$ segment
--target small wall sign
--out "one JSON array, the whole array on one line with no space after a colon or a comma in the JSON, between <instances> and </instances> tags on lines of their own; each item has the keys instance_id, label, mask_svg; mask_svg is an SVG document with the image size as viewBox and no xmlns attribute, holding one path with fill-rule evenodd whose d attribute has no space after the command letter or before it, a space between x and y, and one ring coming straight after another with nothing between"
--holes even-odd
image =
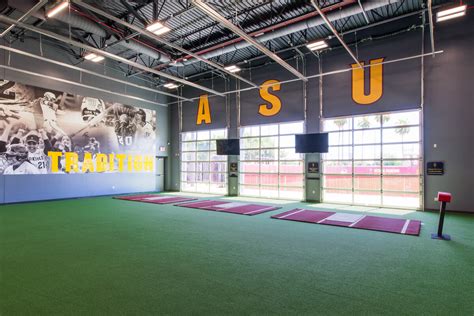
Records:
<instances>
[{"instance_id":1,"label":"small wall sign","mask_svg":"<svg viewBox=\"0 0 474 316\"><path fill-rule=\"evenodd\" d=\"M427 166L426 171L427 171L427 175L443 175L444 173L444 162L427 162Z\"/></svg>"},{"instance_id":2,"label":"small wall sign","mask_svg":"<svg viewBox=\"0 0 474 316\"><path fill-rule=\"evenodd\" d=\"M317 162L308 162L308 173L319 173L319 163Z\"/></svg>"},{"instance_id":3,"label":"small wall sign","mask_svg":"<svg viewBox=\"0 0 474 316\"><path fill-rule=\"evenodd\" d=\"M238 163L236 162L231 162L229 165L229 171L232 172L238 172Z\"/></svg>"}]
</instances>

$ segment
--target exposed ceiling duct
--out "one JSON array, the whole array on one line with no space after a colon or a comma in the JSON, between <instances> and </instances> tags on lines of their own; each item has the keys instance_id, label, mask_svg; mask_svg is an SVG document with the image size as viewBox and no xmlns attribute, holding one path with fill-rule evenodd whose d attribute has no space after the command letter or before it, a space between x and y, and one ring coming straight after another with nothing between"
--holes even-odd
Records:
<instances>
[{"instance_id":1,"label":"exposed ceiling duct","mask_svg":"<svg viewBox=\"0 0 474 316\"><path fill-rule=\"evenodd\" d=\"M324 20L319 16L317 16L312 18L269 32L257 37L256 40L261 43L302 31L306 29L316 27L325 24ZM356 4L345 7L344 9L327 13L326 16L331 22L350 17L351 16L363 13L363 11L359 4ZM246 48L252 45L245 41L242 41L237 43L222 47L208 52L201 55L204 58L208 59L236 51L240 49ZM401 0L368 0L364 2L364 8L365 12L399 2ZM172 64L172 66L183 66L198 62L194 59L187 60L189 61Z\"/></svg>"},{"instance_id":2,"label":"exposed ceiling duct","mask_svg":"<svg viewBox=\"0 0 474 316\"><path fill-rule=\"evenodd\" d=\"M174 76L168 73L162 72L144 65L117 55L83 43L69 37L45 30L45 29L36 27L13 19L4 15L0 15L0 22L7 24L15 24L19 27L54 39L64 43L72 45L90 52L128 65L146 72L154 74L195 88L204 91L212 93L217 95L224 96L224 94L215 90L189 81L180 77Z\"/></svg>"},{"instance_id":3,"label":"exposed ceiling duct","mask_svg":"<svg viewBox=\"0 0 474 316\"><path fill-rule=\"evenodd\" d=\"M87 33L90 33L103 38L108 38L109 36L106 30L97 23L78 15L73 12L70 15L68 11L57 14L54 19L69 25L74 28L82 30ZM167 63L171 61L170 57L158 51L132 40L120 42L117 46L121 46L127 49L132 50L140 54L143 54L157 60L162 63ZM32 7L36 3L33 1L18 1L8 0L8 6L23 13L28 9L28 6ZM34 14L35 17L45 20L43 12ZM119 37L113 34L113 41L117 40Z\"/></svg>"},{"instance_id":4,"label":"exposed ceiling duct","mask_svg":"<svg viewBox=\"0 0 474 316\"><path fill-rule=\"evenodd\" d=\"M107 38L108 36L107 32L98 24L91 21L86 18L77 15L73 13L64 12L58 15L54 18L64 23L69 24L73 27L77 28L89 33L99 36L103 38ZM117 45L137 52L151 57L157 60L162 63L166 63L171 61L170 57L155 50L142 44L138 43L133 40L123 41ZM118 40L118 37L114 35L114 40Z\"/></svg>"}]
</instances>

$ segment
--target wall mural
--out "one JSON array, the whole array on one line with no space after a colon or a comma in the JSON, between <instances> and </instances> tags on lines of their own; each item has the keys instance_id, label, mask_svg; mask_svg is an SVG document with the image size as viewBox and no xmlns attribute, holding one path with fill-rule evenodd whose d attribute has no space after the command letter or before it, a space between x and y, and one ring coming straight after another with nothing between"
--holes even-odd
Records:
<instances>
[{"instance_id":1,"label":"wall mural","mask_svg":"<svg viewBox=\"0 0 474 316\"><path fill-rule=\"evenodd\" d=\"M156 123L156 115L155 111L89 97L30 86L6 80L0 80L0 174L9 175L26 174L113 172L153 172L156 149L155 135Z\"/></svg>"}]
</instances>

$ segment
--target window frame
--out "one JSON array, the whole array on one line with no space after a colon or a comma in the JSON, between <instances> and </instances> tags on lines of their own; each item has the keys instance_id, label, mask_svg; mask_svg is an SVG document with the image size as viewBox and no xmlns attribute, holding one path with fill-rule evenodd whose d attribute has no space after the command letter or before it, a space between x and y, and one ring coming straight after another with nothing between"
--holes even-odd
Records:
<instances>
[{"instance_id":1,"label":"window frame","mask_svg":"<svg viewBox=\"0 0 474 316\"><path fill-rule=\"evenodd\" d=\"M199 131L181 132L179 145L180 155L180 191L184 192L205 193L212 193L212 185L222 182L213 182L212 179L213 175L220 177L222 176L224 180L224 188L221 194L228 195L228 182L227 175L228 157L223 155L223 158L218 160L213 160L211 153L216 152L215 146L213 147L212 142L218 139L227 139L228 133L227 128L222 129L215 129L203 131ZM213 162L222 163L224 166L222 171L211 171L211 163ZM207 163L209 167L208 171L197 171L197 165L200 163ZM198 150L197 143L199 142L209 142L209 147L205 150ZM194 171L183 171L183 164L187 164L192 162L194 165ZM183 160L183 155L187 153L194 153L194 160ZM188 174L194 174L194 181L184 181L182 177ZM198 153L207 153L208 157L206 160L197 160ZM194 143L194 150L183 150L184 144L188 144L190 143ZM197 174L207 175L208 181L197 181ZM204 139L199 139L198 134L201 132L208 132L208 138ZM224 138L218 137L213 138L213 133L221 132L224 131ZM194 184L194 190L190 190L184 187L188 184ZM198 190L198 185L207 186L207 191ZM194 137L190 137L190 140L184 140L187 136L195 133Z\"/></svg>"},{"instance_id":2,"label":"window frame","mask_svg":"<svg viewBox=\"0 0 474 316\"><path fill-rule=\"evenodd\" d=\"M258 151L258 159L243 159L243 155L239 155L239 191L241 192L248 188L258 188L258 194L254 195L240 194L243 196L262 197L262 190L276 188L277 195L270 198L282 199L289 200L288 196L282 197L282 193L287 189L290 191L294 189L300 190L301 200L305 197L305 159L303 154L298 154L301 159L281 159L280 150L295 149L295 146L286 146L280 147L281 136L292 136L298 133L285 132L281 133L281 126L292 124L301 124L301 133L304 133L305 125L303 121L296 121L294 122L284 122L269 124L242 126L239 127L239 135L241 143L247 139L258 139L258 147L244 148L241 145L241 152L247 150L253 150ZM282 162L302 164L301 172L281 172ZM301 185L283 185L279 182L282 176L290 176L301 177ZM276 137L277 141L277 146L267 147L262 145L262 139L268 137ZM245 184L241 180L244 175L255 175L258 179L258 184ZM262 184L262 176L268 175L276 177L279 181L274 185ZM278 150L275 159L262 159L262 150ZM277 172L262 172L262 165L266 163L276 163L277 167ZM258 171L254 172L243 171L243 163L254 163L258 165ZM243 136L245 128L252 129L258 129L258 135ZM276 126L276 133L270 133L265 132L262 136L262 128L270 127L273 128Z\"/></svg>"},{"instance_id":3,"label":"window frame","mask_svg":"<svg viewBox=\"0 0 474 316\"><path fill-rule=\"evenodd\" d=\"M352 197L350 205L356 205L411 209L423 209L424 203L424 177L423 136L423 114L421 109L389 112L373 113L350 116L325 118L321 118L320 123L321 131L330 133L351 132L350 143L339 145L328 146L331 148L340 148L342 147L351 148L350 159L326 159L324 153L321 157L321 194L322 202L347 204L348 203L329 200L325 199L325 191L338 191L351 192ZM418 128L419 141L408 141L384 142L383 135L384 130L395 128ZM385 174L384 170L385 162L391 161L417 161L418 174ZM384 178L396 178L394 177L413 178L419 178L417 191L399 190L390 190L384 189ZM418 145L418 157L410 157L384 158L384 145ZM417 194L419 199L418 205L413 207L405 206L402 207L384 203L384 193L393 194ZM413 124L413 123L401 125L384 124L383 115L392 115L412 112L418 112L419 120L419 124ZM354 132L370 130L379 130L380 134L380 142L376 143L355 143ZM361 146L380 146L380 158L355 159L355 148ZM327 187L325 183L327 176L350 176L352 183L351 189L341 188ZM355 178L369 176L380 178L380 189L355 189ZM355 171L356 163L366 161L379 162L380 173L376 174L371 174L359 173ZM329 162L349 162L351 173L344 174L325 172L325 164ZM358 193L369 193L372 192L378 192L380 197L380 204L366 204L356 203L355 196ZM357 118L370 116L379 116L380 126L376 127L360 128L354 126ZM325 130L325 120L347 119L349 128L343 128L339 130Z\"/></svg>"}]
</instances>

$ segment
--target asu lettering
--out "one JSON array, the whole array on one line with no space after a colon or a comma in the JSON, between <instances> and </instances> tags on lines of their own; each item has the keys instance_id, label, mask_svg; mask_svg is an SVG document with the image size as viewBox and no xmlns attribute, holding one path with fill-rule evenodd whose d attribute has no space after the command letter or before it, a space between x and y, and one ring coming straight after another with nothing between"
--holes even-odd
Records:
<instances>
[{"instance_id":1,"label":"asu lettering","mask_svg":"<svg viewBox=\"0 0 474 316\"><path fill-rule=\"evenodd\" d=\"M362 105L366 105L373 104L381 98L383 94L383 64L384 58L380 58L376 59L370 60L370 67L368 67L370 81L369 92L367 95L365 92L365 82L364 78L365 74L365 68L361 68L356 64L352 64L352 99L357 103ZM360 63L364 66L364 61Z\"/></svg>"},{"instance_id":2,"label":"asu lettering","mask_svg":"<svg viewBox=\"0 0 474 316\"><path fill-rule=\"evenodd\" d=\"M209 104L208 95L201 95L199 99L199 103L198 108L196 123L197 125L201 125L204 120L205 125L206 124L210 124L212 122L211 118L211 114Z\"/></svg>"},{"instance_id":3,"label":"asu lettering","mask_svg":"<svg viewBox=\"0 0 474 316\"><path fill-rule=\"evenodd\" d=\"M280 82L277 80L272 79L264 82L260 87L260 97L264 100L270 103L270 107L268 104L260 104L259 109L259 114L266 116L273 116L279 113L282 105L281 100L277 96L270 93L269 90L270 89L273 91L280 91L281 87Z\"/></svg>"}]
</instances>

